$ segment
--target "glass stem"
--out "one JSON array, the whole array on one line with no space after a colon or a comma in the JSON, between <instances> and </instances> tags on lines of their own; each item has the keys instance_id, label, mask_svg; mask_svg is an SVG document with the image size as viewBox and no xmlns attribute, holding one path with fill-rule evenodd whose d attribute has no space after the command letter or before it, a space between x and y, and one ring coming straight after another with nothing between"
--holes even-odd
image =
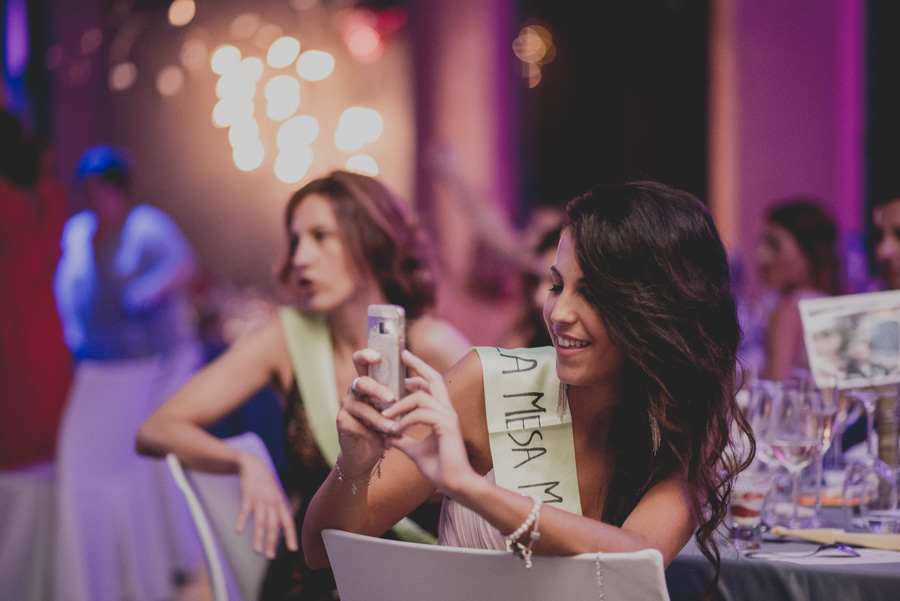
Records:
<instances>
[{"instance_id":1,"label":"glass stem","mask_svg":"<svg viewBox=\"0 0 900 601\"><path fill-rule=\"evenodd\" d=\"M821 520L821 516L823 500L823 483L824 461L824 455L821 451L816 455L814 468L815 486L815 526L818 526Z\"/></svg>"},{"instance_id":2,"label":"glass stem","mask_svg":"<svg viewBox=\"0 0 900 601\"><path fill-rule=\"evenodd\" d=\"M865 405L866 413L866 439L867 449L870 457L874 458L878 456L875 447L874 440L872 435L874 431L875 409L875 403Z\"/></svg>"},{"instance_id":3,"label":"glass stem","mask_svg":"<svg viewBox=\"0 0 900 601\"><path fill-rule=\"evenodd\" d=\"M789 473L791 481L792 514L791 524L791 528L800 528L798 509L799 507L799 493L800 471L791 470Z\"/></svg>"},{"instance_id":4,"label":"glass stem","mask_svg":"<svg viewBox=\"0 0 900 601\"><path fill-rule=\"evenodd\" d=\"M841 423L834 427L832 440L827 455L829 469L839 469L843 468L843 458L842 439L845 428L845 424ZM836 418L835 422L842 418Z\"/></svg>"}]
</instances>

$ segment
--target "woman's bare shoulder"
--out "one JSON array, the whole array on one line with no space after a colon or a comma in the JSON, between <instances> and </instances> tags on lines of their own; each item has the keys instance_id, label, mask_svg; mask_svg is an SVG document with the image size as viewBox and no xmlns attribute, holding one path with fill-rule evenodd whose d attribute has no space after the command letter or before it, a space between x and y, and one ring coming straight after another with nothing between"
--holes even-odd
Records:
<instances>
[{"instance_id":1,"label":"woman's bare shoulder","mask_svg":"<svg viewBox=\"0 0 900 601\"><path fill-rule=\"evenodd\" d=\"M254 327L250 327L247 332L240 335L230 346L223 356L226 369L235 369L239 371L246 368L266 371L273 374L281 388L288 389L294 372L288 349L280 311L275 311L268 320Z\"/></svg>"},{"instance_id":2,"label":"woman's bare shoulder","mask_svg":"<svg viewBox=\"0 0 900 601\"><path fill-rule=\"evenodd\" d=\"M445 372L462 358L471 347L469 340L454 326L445 320L426 315L411 322L408 333L408 345L411 352L424 360L441 373Z\"/></svg>"},{"instance_id":3,"label":"woman's bare shoulder","mask_svg":"<svg viewBox=\"0 0 900 601\"><path fill-rule=\"evenodd\" d=\"M491 466L489 440L485 404L482 363L477 351L472 348L459 362L446 372L444 378L450 398L454 406L473 467L483 475Z\"/></svg>"}]
</instances>

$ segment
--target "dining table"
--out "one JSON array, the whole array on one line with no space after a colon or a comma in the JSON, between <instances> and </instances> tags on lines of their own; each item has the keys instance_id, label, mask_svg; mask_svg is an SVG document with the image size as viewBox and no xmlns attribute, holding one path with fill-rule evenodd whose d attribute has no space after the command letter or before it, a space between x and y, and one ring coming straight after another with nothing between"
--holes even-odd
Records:
<instances>
[{"instance_id":1,"label":"dining table","mask_svg":"<svg viewBox=\"0 0 900 601\"><path fill-rule=\"evenodd\" d=\"M900 552L853 547L860 557L853 557L839 551L826 551L807 557L796 557L796 555L811 553L819 548L819 544L795 539L764 536L758 550L767 552L748 556L725 539L720 538L721 568L719 579L712 597L712 601L790 601L817 600L855 601L900 601ZM666 570L666 579L671 601L696 601L702 599L712 579L714 572L712 565L701 553L693 539L674 559Z\"/></svg>"}]
</instances>

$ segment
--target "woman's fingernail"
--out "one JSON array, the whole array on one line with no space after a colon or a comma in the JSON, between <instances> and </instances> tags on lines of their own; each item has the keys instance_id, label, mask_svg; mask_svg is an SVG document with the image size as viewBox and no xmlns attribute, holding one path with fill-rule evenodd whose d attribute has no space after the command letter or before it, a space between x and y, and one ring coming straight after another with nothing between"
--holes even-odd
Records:
<instances>
[{"instance_id":1,"label":"woman's fingernail","mask_svg":"<svg viewBox=\"0 0 900 601\"><path fill-rule=\"evenodd\" d=\"M392 391L385 391L381 396L382 401L385 403L392 403L395 399L395 397Z\"/></svg>"},{"instance_id":2,"label":"woman's fingernail","mask_svg":"<svg viewBox=\"0 0 900 601\"><path fill-rule=\"evenodd\" d=\"M385 433L393 433L397 425L395 421L391 420L384 420L382 423L382 428Z\"/></svg>"}]
</instances>

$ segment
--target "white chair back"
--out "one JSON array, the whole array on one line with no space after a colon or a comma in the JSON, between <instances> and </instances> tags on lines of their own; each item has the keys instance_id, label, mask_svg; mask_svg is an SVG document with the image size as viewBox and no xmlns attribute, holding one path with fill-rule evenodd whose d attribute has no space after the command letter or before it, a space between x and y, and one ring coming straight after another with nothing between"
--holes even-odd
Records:
<instances>
[{"instance_id":1,"label":"white chair back","mask_svg":"<svg viewBox=\"0 0 900 601\"><path fill-rule=\"evenodd\" d=\"M670 601L665 581L662 554L656 550L622 553L587 554L565 557L533 556L533 567L527 571L523 561L504 551L467 549L410 543L374 538L336 530L324 530L323 537L342 601L515 601L561 599L568 601Z\"/></svg>"},{"instance_id":2,"label":"white chair back","mask_svg":"<svg viewBox=\"0 0 900 601\"><path fill-rule=\"evenodd\" d=\"M253 535L252 518L242 534L237 534L234 527L240 506L241 498L239 476L235 474L218 474L185 469L173 454L168 454L166 460L173 477L186 499L203 545L209 571L213 601L253 601L257 599L268 562L264 556L255 552L252 547ZM275 468L263 441L255 433L250 432L224 440L230 445L260 457L275 474Z\"/></svg>"}]
</instances>

